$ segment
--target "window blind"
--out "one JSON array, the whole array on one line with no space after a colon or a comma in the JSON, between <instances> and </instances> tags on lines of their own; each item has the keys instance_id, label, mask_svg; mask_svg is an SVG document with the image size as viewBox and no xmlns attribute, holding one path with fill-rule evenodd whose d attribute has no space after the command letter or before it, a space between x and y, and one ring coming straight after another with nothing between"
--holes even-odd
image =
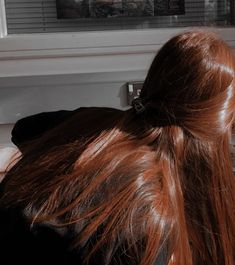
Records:
<instances>
[{"instance_id":1,"label":"window blind","mask_svg":"<svg viewBox=\"0 0 235 265\"><path fill-rule=\"evenodd\" d=\"M56 0L46 0L42 1L36 0L5 0L8 34L35 33L64 32L93 31L114 30L155 28L168 27L213 26L217 25L221 26L230 25L232 20L230 0L185 0L185 15L142 17L129 17L107 18L90 18L68 19L58 19L57 17Z\"/></svg>"}]
</instances>

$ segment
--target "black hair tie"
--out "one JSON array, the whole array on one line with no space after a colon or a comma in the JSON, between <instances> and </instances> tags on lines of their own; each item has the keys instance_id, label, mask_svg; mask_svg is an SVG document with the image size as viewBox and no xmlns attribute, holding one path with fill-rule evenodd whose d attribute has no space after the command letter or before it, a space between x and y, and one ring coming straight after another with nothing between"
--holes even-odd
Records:
<instances>
[{"instance_id":1,"label":"black hair tie","mask_svg":"<svg viewBox=\"0 0 235 265\"><path fill-rule=\"evenodd\" d=\"M137 98L132 101L132 105L135 110L137 114L140 114L144 112L146 108L145 107L141 98Z\"/></svg>"}]
</instances>

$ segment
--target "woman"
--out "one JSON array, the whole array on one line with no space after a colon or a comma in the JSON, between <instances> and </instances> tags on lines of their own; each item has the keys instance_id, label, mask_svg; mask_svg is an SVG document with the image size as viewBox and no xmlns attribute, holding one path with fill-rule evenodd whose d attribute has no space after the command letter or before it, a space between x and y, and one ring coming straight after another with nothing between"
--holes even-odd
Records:
<instances>
[{"instance_id":1,"label":"woman","mask_svg":"<svg viewBox=\"0 0 235 265\"><path fill-rule=\"evenodd\" d=\"M3 260L2 264L13 264L14 259L23 260L25 264L84 264L197 265L235 265L235 184L229 150L235 102L235 58L230 48L214 34L200 31L193 31L180 34L167 42L160 50L153 61L147 76L139 99L135 100L131 109L124 111L111 109L85 108L78 110L58 125L46 132L40 137L25 144L19 144L23 157L9 172L2 183L0 200L2 225L1 230L2 252L0 256ZM33 258L28 258L29 251Z\"/></svg>"}]
</instances>

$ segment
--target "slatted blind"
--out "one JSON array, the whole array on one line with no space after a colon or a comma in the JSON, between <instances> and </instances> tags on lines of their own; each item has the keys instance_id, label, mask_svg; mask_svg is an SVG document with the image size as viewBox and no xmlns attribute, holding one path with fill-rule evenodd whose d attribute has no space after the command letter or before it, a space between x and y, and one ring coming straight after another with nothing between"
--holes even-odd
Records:
<instances>
[{"instance_id":1,"label":"slatted blind","mask_svg":"<svg viewBox=\"0 0 235 265\"><path fill-rule=\"evenodd\" d=\"M29 33L60 32L106 30L135 29L171 27L198 26L231 25L231 20L230 1L234 0L185 0L185 15L164 16L146 17L100 18L59 19L57 17L56 0L46 0L42 1L36 0L5 0L8 33L11 34Z\"/></svg>"}]
</instances>

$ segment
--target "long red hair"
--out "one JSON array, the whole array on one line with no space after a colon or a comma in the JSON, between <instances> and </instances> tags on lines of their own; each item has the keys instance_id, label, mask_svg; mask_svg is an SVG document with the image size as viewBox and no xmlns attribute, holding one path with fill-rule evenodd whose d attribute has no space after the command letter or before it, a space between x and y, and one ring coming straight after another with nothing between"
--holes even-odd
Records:
<instances>
[{"instance_id":1,"label":"long red hair","mask_svg":"<svg viewBox=\"0 0 235 265\"><path fill-rule=\"evenodd\" d=\"M100 264L129 264L152 265L157 261L173 265L235 265L235 183L230 155L230 142L235 102L235 58L230 48L214 34L200 31L193 31L180 34L169 40L160 50L153 61L147 76L140 97L146 110L139 115L132 109L102 118L98 110L85 110L46 134L41 138L27 146L24 156L5 177L4 194L0 201L1 205L7 207L22 205L31 219L31 225L49 221L58 229L68 227L76 231L70 245L84 256L84 264L97 257L101 259ZM79 127L87 128L80 138Z\"/></svg>"}]
</instances>

